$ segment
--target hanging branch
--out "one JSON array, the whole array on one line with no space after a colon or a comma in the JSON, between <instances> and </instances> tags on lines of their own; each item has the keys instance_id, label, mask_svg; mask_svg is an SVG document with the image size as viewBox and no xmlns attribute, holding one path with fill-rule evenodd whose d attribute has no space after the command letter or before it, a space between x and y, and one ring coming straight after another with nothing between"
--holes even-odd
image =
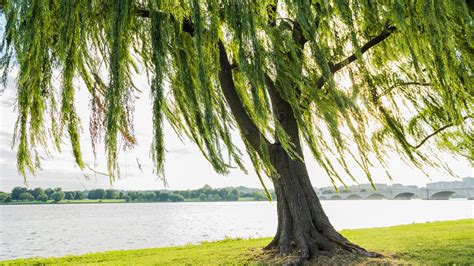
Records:
<instances>
[{"instance_id":1,"label":"hanging branch","mask_svg":"<svg viewBox=\"0 0 474 266\"><path fill-rule=\"evenodd\" d=\"M265 145L270 145L270 143L258 128L247 113L237 93L233 79L232 71L239 68L230 63L223 42L219 39L218 45L219 49L220 63L219 79L223 93L236 120L242 130L243 134L255 150L261 153L262 145L261 141L263 140ZM188 33L192 36L194 36L194 27L191 21L188 19L183 22L183 31ZM137 15L147 18L150 16L149 11L144 9L137 10Z\"/></svg>"}]
</instances>

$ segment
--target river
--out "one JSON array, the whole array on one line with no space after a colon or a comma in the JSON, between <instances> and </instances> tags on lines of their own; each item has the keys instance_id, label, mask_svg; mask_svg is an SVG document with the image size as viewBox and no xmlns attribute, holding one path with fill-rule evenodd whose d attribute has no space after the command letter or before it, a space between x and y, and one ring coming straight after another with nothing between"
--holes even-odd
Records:
<instances>
[{"instance_id":1,"label":"river","mask_svg":"<svg viewBox=\"0 0 474 266\"><path fill-rule=\"evenodd\" d=\"M40 205L0 205L0 260L19 258L59 256L114 250L136 249L187 244L222 239L226 237L257 237L272 236L276 229L276 202L203 202L199 203L151 203ZM474 218L474 201L462 200L433 201L417 200L406 200L402 201L392 200L346 200L344 201L322 201L325 211L337 230L344 229L377 227L433 221Z\"/></svg>"}]
</instances>

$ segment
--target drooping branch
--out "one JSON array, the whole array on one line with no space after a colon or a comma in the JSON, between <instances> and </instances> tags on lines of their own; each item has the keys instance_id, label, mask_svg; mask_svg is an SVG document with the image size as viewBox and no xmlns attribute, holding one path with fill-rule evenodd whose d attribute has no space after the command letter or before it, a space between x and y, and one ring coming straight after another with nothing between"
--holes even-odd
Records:
<instances>
[{"instance_id":1,"label":"drooping branch","mask_svg":"<svg viewBox=\"0 0 474 266\"><path fill-rule=\"evenodd\" d=\"M387 26L381 33L369 41L360 48L360 54L363 54L373 47L380 43L389 37L397 28L393 26ZM330 70L332 74L334 74L346 66L357 60L357 55L358 54L354 53L340 62L330 66ZM320 77L316 84L316 89L321 89L327 81L324 77Z\"/></svg>"},{"instance_id":2,"label":"drooping branch","mask_svg":"<svg viewBox=\"0 0 474 266\"><path fill-rule=\"evenodd\" d=\"M263 140L267 146L271 143L263 136L258 128L247 113L240 98L237 93L233 79L232 70L237 69L237 67L229 62L227 53L224 45L220 39L218 43L219 51L219 60L220 64L219 79L224 96L229 105L230 109L244 136L256 151L260 153L262 148L261 141ZM193 36L194 34L194 27L191 21L188 19L183 22L183 31L188 33ZM143 9L137 9L137 15L141 17L148 18L150 14L149 10Z\"/></svg>"}]
</instances>

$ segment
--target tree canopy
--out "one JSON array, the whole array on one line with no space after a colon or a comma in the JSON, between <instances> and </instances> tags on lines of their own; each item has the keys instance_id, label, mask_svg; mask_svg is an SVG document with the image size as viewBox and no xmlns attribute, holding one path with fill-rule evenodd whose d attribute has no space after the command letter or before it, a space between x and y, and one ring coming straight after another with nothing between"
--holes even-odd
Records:
<instances>
[{"instance_id":1,"label":"tree canopy","mask_svg":"<svg viewBox=\"0 0 474 266\"><path fill-rule=\"evenodd\" d=\"M462 0L436 1L385 1L343 0L324 1L274 0L194 0L158 1L136 0L107 1L95 0L9 0L0 2L7 21L1 49L3 55L0 61L4 83L10 68L17 66L18 116L15 132L19 173L25 174L39 167L38 146L52 142L58 150L65 135L69 138L77 165L84 169L80 143L80 124L75 105L75 89L82 81L91 94L90 132L94 149L99 139L104 139L108 161L108 170L112 180L119 175L117 156L119 149L118 138L122 138L127 148L136 145L133 124L133 98L140 93L149 93L152 101L154 136L151 151L158 175L163 175L164 153L163 122L166 118L178 135L190 138L218 173L224 174L235 165L243 169L241 150L235 146L230 132L238 128L257 173L271 174L273 169L268 157L267 144L279 141L284 149L294 157L298 157L291 139L275 118L286 114L274 114L270 97L277 92L292 107L300 134L316 159L334 182L346 175L353 178L347 162L355 161L371 181L370 169L375 163L374 158L386 167L387 154L399 153L402 158L420 168L427 165L450 169L436 154L441 149L473 159L473 95L474 35L473 4ZM150 80L150 89L134 86L134 74L145 70ZM59 87L54 81L59 74Z\"/></svg>"}]
</instances>

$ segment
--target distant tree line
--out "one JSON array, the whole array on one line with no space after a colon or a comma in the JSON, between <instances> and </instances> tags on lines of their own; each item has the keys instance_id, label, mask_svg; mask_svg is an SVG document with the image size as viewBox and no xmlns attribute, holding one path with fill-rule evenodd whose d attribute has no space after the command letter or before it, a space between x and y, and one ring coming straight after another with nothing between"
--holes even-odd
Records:
<instances>
[{"instance_id":1,"label":"distant tree line","mask_svg":"<svg viewBox=\"0 0 474 266\"><path fill-rule=\"evenodd\" d=\"M25 187L15 187L10 193L0 192L0 202L23 201L35 201L46 202L49 200L56 202L60 201L71 195L71 193L74 195L79 194L71 199L84 199L84 193L80 191L74 192L62 192L62 188L57 188L53 189L51 188L43 189L41 188L29 189Z\"/></svg>"},{"instance_id":2,"label":"distant tree line","mask_svg":"<svg viewBox=\"0 0 474 266\"><path fill-rule=\"evenodd\" d=\"M213 188L206 184L203 188L192 190L182 190L170 191L166 190L146 191L123 191L112 189L96 189L85 191L63 191L62 188L51 188L43 189L41 188L29 189L25 187L15 187L10 193L0 192L0 202L10 202L15 201L19 202L32 201L48 202L47 201L59 202L63 200L82 200L86 199L93 200L109 200L120 199L129 202L171 202L192 201L236 201L242 198L249 200L267 200L263 191L250 191L240 192L234 188Z\"/></svg>"}]
</instances>

